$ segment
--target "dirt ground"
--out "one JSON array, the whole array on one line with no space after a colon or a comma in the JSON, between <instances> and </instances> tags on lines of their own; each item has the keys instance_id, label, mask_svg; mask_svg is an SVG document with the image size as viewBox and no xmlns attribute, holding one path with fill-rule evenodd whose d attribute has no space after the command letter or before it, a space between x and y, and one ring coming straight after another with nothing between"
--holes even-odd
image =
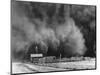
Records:
<instances>
[{"instance_id":1,"label":"dirt ground","mask_svg":"<svg viewBox=\"0 0 100 75\"><path fill-rule=\"evenodd\" d=\"M72 70L87 69L95 69L96 68L95 65L96 65L95 62L96 64L95 58L90 58L92 59L87 60L89 59L85 60L79 61L63 62L51 63L47 63L37 64L29 63L15 62L12 63L12 74L21 73L35 73L38 72L36 73L40 72L44 72L59 71L65 71Z\"/></svg>"}]
</instances>

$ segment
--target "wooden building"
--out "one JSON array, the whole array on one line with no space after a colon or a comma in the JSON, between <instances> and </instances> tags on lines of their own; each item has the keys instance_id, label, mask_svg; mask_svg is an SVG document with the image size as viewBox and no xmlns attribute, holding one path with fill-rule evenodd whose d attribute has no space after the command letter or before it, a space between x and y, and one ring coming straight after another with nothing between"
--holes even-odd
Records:
<instances>
[{"instance_id":1,"label":"wooden building","mask_svg":"<svg viewBox=\"0 0 100 75\"><path fill-rule=\"evenodd\" d=\"M38 63L40 58L43 58L43 54L30 54L30 58L31 62L36 63Z\"/></svg>"}]
</instances>

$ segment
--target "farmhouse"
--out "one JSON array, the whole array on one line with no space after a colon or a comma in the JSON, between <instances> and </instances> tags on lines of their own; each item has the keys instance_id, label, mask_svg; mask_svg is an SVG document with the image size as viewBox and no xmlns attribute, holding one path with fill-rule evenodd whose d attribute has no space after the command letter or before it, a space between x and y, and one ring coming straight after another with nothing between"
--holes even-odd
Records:
<instances>
[{"instance_id":1,"label":"farmhouse","mask_svg":"<svg viewBox=\"0 0 100 75\"><path fill-rule=\"evenodd\" d=\"M30 59L32 63L50 63L55 62L56 57L54 56L49 56L43 57L43 54L30 54Z\"/></svg>"},{"instance_id":2,"label":"farmhouse","mask_svg":"<svg viewBox=\"0 0 100 75\"><path fill-rule=\"evenodd\" d=\"M30 58L31 62L36 63L40 62L39 61L39 58L42 58L43 56L43 54L30 54Z\"/></svg>"}]
</instances>

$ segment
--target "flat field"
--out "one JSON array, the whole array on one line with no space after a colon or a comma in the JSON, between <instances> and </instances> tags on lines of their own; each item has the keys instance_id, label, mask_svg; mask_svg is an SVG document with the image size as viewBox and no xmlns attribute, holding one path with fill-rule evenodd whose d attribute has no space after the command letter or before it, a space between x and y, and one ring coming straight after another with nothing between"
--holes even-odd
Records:
<instances>
[{"instance_id":1,"label":"flat field","mask_svg":"<svg viewBox=\"0 0 100 75\"><path fill-rule=\"evenodd\" d=\"M12 65L12 74L25 73L32 73L45 72L60 71L76 70L78 70L87 69L85 70L90 69L95 69L96 67L96 63L95 58L90 58L88 59L77 61L61 62L59 61L60 62L52 63L39 63L35 64L28 62L25 63L24 61L24 63L20 62L13 62Z\"/></svg>"}]
</instances>

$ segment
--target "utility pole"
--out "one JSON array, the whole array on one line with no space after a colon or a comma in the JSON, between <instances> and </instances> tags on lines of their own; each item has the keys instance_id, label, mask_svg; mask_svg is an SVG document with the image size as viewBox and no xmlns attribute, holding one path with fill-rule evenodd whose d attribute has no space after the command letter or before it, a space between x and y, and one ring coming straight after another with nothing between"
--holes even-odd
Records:
<instances>
[{"instance_id":1,"label":"utility pole","mask_svg":"<svg viewBox=\"0 0 100 75\"><path fill-rule=\"evenodd\" d=\"M60 54L60 63L61 61L61 52Z\"/></svg>"},{"instance_id":2,"label":"utility pole","mask_svg":"<svg viewBox=\"0 0 100 75\"><path fill-rule=\"evenodd\" d=\"M38 47L37 46L35 47L36 53L38 53Z\"/></svg>"}]
</instances>

